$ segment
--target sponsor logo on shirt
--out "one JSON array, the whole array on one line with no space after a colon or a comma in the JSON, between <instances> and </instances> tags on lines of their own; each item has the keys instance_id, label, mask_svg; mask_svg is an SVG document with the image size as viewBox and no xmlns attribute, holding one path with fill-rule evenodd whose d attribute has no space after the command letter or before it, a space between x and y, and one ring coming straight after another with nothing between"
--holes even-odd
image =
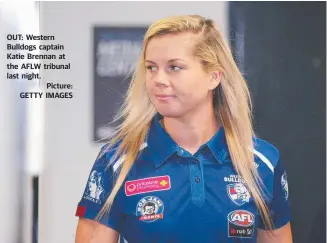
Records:
<instances>
[{"instance_id":1,"label":"sponsor logo on shirt","mask_svg":"<svg viewBox=\"0 0 327 243\"><path fill-rule=\"evenodd\" d=\"M246 186L242 183L233 183L235 184L231 184L227 185L227 192L229 197L236 205L241 206L246 203L249 203L251 196Z\"/></svg>"},{"instance_id":2,"label":"sponsor logo on shirt","mask_svg":"<svg viewBox=\"0 0 327 243\"><path fill-rule=\"evenodd\" d=\"M163 218L164 205L162 201L162 200L157 197L152 196L148 196L143 198L137 203L136 212L136 216L138 216L140 221L146 222L149 223Z\"/></svg>"},{"instance_id":3,"label":"sponsor logo on shirt","mask_svg":"<svg viewBox=\"0 0 327 243\"><path fill-rule=\"evenodd\" d=\"M93 170L90 175L88 180L87 187L84 194L84 198L93 202L101 204L101 200L100 197L104 192L103 179L103 175L95 170Z\"/></svg>"},{"instance_id":4,"label":"sponsor logo on shirt","mask_svg":"<svg viewBox=\"0 0 327 243\"><path fill-rule=\"evenodd\" d=\"M228 237L248 238L252 238L253 234L254 224L255 220L255 216L250 212L245 210L237 210L230 212L227 217L228 219Z\"/></svg>"},{"instance_id":5,"label":"sponsor logo on shirt","mask_svg":"<svg viewBox=\"0 0 327 243\"><path fill-rule=\"evenodd\" d=\"M136 180L128 181L125 182L125 194L128 196L145 193L157 191L162 191L171 189L171 186L170 177L166 175L167 176L162 176L146 178Z\"/></svg>"},{"instance_id":6,"label":"sponsor logo on shirt","mask_svg":"<svg viewBox=\"0 0 327 243\"><path fill-rule=\"evenodd\" d=\"M287 200L289 195L288 188L288 186L287 175L285 171L281 178L281 183L284 193L285 200Z\"/></svg>"}]
</instances>

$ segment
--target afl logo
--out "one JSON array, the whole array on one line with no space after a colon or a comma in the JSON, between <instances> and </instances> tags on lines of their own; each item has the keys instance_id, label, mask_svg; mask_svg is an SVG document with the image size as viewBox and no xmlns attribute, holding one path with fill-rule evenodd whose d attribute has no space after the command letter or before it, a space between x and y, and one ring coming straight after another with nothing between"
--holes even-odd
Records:
<instances>
[{"instance_id":1,"label":"afl logo","mask_svg":"<svg viewBox=\"0 0 327 243\"><path fill-rule=\"evenodd\" d=\"M247 211L243 210L236 210L228 214L228 221L233 224L238 226L247 227L252 226L254 223L254 218L255 216L251 213Z\"/></svg>"},{"instance_id":2,"label":"afl logo","mask_svg":"<svg viewBox=\"0 0 327 243\"><path fill-rule=\"evenodd\" d=\"M237 210L230 212L227 217L228 219L228 237L247 238L251 238L253 237L254 227L255 217L252 213L245 210Z\"/></svg>"},{"instance_id":3,"label":"afl logo","mask_svg":"<svg viewBox=\"0 0 327 243\"><path fill-rule=\"evenodd\" d=\"M132 192L136 189L136 185L135 184L131 184L127 186L127 190L130 192Z\"/></svg>"}]
</instances>

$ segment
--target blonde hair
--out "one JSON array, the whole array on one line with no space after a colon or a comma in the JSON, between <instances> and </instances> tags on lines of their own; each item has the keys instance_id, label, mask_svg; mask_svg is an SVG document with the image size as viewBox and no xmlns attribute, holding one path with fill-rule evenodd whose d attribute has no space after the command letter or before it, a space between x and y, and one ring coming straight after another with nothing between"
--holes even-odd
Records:
<instances>
[{"instance_id":1,"label":"blonde hair","mask_svg":"<svg viewBox=\"0 0 327 243\"><path fill-rule=\"evenodd\" d=\"M263 184L260 177L257 172L254 161L254 152L253 137L255 136L252 124L252 105L248 88L246 83L234 60L229 47L220 33L215 23L211 20L198 15L186 15L182 16L174 16L161 19L151 25L144 36L142 50L123 104L114 120L122 120L110 142L109 147L119 142L118 148L111 159L110 164L121 155L125 157L118 174L116 182L105 204L98 215L97 219L103 216L104 213L109 211L116 196L139 153L140 148L145 141L148 133L151 121L157 112L155 108L152 104L146 92L145 85L145 52L148 44L151 39L157 36L167 34L174 34L193 33L199 36L199 40L195 46L194 51L194 55L200 59L206 71L210 72L215 70L222 72L221 82L214 91L213 100L215 115L217 119L224 128L229 151L232 162L238 174L242 176L255 202L264 221L265 227L272 230L272 223L267 206L263 198Z\"/></svg>"}]
</instances>

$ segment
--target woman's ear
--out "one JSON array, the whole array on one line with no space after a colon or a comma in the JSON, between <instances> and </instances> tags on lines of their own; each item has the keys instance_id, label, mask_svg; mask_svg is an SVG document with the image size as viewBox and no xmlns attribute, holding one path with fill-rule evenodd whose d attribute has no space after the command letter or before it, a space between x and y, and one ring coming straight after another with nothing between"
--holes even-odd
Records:
<instances>
[{"instance_id":1,"label":"woman's ear","mask_svg":"<svg viewBox=\"0 0 327 243\"><path fill-rule=\"evenodd\" d=\"M210 89L213 90L218 86L221 80L222 74L223 73L219 71L215 71L213 72L212 73L211 81L210 85Z\"/></svg>"}]
</instances>

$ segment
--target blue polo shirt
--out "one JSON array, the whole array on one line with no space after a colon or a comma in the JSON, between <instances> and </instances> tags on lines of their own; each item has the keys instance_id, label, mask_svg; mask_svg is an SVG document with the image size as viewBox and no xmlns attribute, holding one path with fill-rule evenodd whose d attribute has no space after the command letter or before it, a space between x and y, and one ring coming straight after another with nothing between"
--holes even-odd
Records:
<instances>
[{"instance_id":1,"label":"blue polo shirt","mask_svg":"<svg viewBox=\"0 0 327 243\"><path fill-rule=\"evenodd\" d=\"M135 162L117 195L110 212L101 219L101 223L120 232L120 242L134 243L138 242L145 243L183 243L202 242L206 243L229 242L256 242L257 228L265 228L259 212L249 191L242 177L237 174L230 159L223 126L218 130L216 134L193 155L177 145L166 132L159 123L160 115L156 115L152 122L146 142L140 149L140 154ZM275 228L280 228L290 221L290 203L288 199L288 188L286 172L280 159L278 150L268 142L255 137L254 142L255 164L265 186L265 193L264 198L270 211ZM113 148L97 158L90 173L88 181L82 198L77 207L76 216L92 219L96 217L113 187L114 173L119 171L124 160L123 155L108 167L108 163L115 149Z\"/></svg>"}]
</instances>

